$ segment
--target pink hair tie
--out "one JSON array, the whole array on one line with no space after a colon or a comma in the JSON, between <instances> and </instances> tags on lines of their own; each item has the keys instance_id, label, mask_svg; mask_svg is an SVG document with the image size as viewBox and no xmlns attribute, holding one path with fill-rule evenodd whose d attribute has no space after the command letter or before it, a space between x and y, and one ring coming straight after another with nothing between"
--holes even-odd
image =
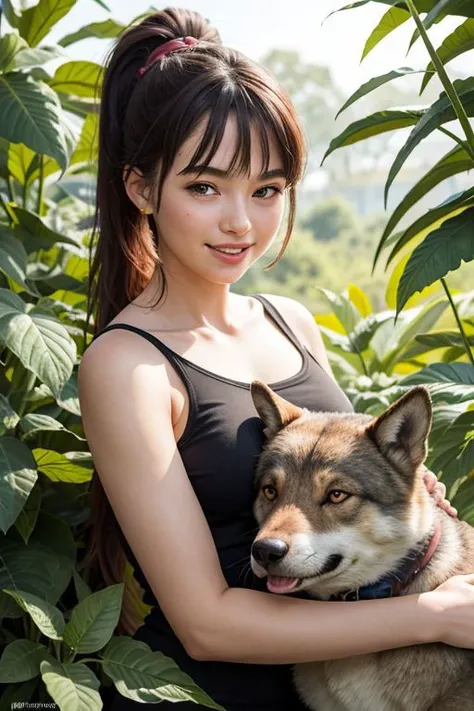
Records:
<instances>
[{"instance_id":1,"label":"pink hair tie","mask_svg":"<svg viewBox=\"0 0 474 711\"><path fill-rule=\"evenodd\" d=\"M170 53L175 51L185 49L198 43L197 39L187 35L186 37L173 39L168 41L161 45L151 52L144 66L139 69L137 73L137 78L140 79L148 69L160 59L161 59Z\"/></svg>"}]
</instances>

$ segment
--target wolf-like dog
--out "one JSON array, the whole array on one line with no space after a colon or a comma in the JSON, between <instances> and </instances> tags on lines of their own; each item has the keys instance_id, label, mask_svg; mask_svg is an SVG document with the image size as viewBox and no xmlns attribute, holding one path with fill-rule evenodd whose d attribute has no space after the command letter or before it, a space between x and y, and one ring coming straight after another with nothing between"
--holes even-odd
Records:
<instances>
[{"instance_id":1,"label":"wolf-like dog","mask_svg":"<svg viewBox=\"0 0 474 711\"><path fill-rule=\"evenodd\" d=\"M256 468L256 497L254 512L260 528L252 547L252 569L257 576L268 576L267 588L276 593L306 592L312 597L342 601L419 593L433 589L453 575L474 572L474 527L453 518L436 506L423 481L424 463L432 418L432 404L427 390L421 386L410 390L379 417L356 414L315 413L294 406L257 380L251 386L253 401L264 426L265 444ZM294 665L294 681L303 701L315 711L474 711L474 651L438 644L421 645L337 660Z\"/></svg>"}]
</instances>

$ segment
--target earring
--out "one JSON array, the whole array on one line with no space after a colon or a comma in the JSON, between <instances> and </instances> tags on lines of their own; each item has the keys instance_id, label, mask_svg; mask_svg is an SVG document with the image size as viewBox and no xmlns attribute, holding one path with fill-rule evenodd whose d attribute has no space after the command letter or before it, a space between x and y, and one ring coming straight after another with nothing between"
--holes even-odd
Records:
<instances>
[{"instance_id":1,"label":"earring","mask_svg":"<svg viewBox=\"0 0 474 711\"><path fill-rule=\"evenodd\" d=\"M152 214L152 210L146 207L142 208L139 208L142 215L147 215Z\"/></svg>"}]
</instances>

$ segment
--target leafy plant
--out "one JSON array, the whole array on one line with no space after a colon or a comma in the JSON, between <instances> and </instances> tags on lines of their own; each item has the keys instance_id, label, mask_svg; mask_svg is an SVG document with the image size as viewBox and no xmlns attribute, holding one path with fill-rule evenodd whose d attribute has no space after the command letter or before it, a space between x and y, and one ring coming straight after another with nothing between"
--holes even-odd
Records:
<instances>
[{"instance_id":1,"label":"leafy plant","mask_svg":"<svg viewBox=\"0 0 474 711\"><path fill-rule=\"evenodd\" d=\"M76 214L76 223L88 215L87 203L93 200L98 105L97 94L101 80L101 67L89 61L71 61L64 49L86 37L114 37L124 27L112 19L90 24L63 38L57 45L47 44L48 33L73 7L77 0L43 0L21 12L8 0L2 4L10 29L0 37L0 310L0 645L0 686L3 702L54 700L60 709L102 709L101 688L114 684L122 695L140 701L193 701L214 709L220 708L166 657L141 642L115 632L121 608L124 584L92 592L79 574L85 526L89 516L88 489L93 467L81 424L76 379L78 362L90 338L86 328L86 301L89 264L89 233L78 224L71 229L71 214ZM63 61L54 72L47 70L52 59Z\"/></svg>"},{"instance_id":2,"label":"leafy plant","mask_svg":"<svg viewBox=\"0 0 474 711\"><path fill-rule=\"evenodd\" d=\"M344 333L326 332L325 336L331 346L356 355L365 373L361 382L353 372L352 395L356 408L376 410L404 387L420 383L428 385L437 408L431 439L431 451L428 463L445 482L462 516L474 524L474 328L472 294L452 294L445 277L474 259L474 187L451 197L399 231L395 230L411 208L443 180L474 168L474 132L468 117L474 116L474 76L451 81L445 67L448 62L473 48L474 3L468 2L450 2L431 0L363 0L341 8L345 10L364 5L371 1L391 6L368 38L363 54L363 58L390 33L411 18L416 26L409 45L422 39L430 60L424 69L418 70L404 67L374 78L364 84L346 102L341 112L378 87L406 74L422 73L421 94L436 73L444 89L434 104L418 111L394 109L381 112L352 123L330 143L325 158L337 149L377 134L412 126L410 134L394 160L386 181L385 198L404 163L415 148L436 129L453 140L454 147L433 166L406 195L389 218L375 253L374 267L385 248L390 247L386 265L394 267L386 295L394 318L382 324L374 322L375 333L371 333L367 318L355 322L341 320L339 309L338 322ZM427 29L450 15L465 18L436 51L430 40ZM416 320L436 315L442 304L449 305L454 322L449 329L431 331L437 319L421 330ZM386 376L396 376L396 383L386 383L387 389L374 387L373 374L379 371ZM457 130L448 129L445 124L457 121ZM400 375L408 370L414 371L401 380Z\"/></svg>"}]
</instances>

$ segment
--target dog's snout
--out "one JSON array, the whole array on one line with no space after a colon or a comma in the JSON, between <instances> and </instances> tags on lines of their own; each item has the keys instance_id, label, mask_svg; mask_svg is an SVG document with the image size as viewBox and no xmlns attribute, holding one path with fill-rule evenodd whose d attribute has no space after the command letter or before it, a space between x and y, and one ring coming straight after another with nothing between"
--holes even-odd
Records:
<instances>
[{"instance_id":1,"label":"dog's snout","mask_svg":"<svg viewBox=\"0 0 474 711\"><path fill-rule=\"evenodd\" d=\"M257 563L267 568L269 564L278 562L287 554L289 547L287 543L281 539L273 538L266 538L255 542L252 547L252 554Z\"/></svg>"}]
</instances>

